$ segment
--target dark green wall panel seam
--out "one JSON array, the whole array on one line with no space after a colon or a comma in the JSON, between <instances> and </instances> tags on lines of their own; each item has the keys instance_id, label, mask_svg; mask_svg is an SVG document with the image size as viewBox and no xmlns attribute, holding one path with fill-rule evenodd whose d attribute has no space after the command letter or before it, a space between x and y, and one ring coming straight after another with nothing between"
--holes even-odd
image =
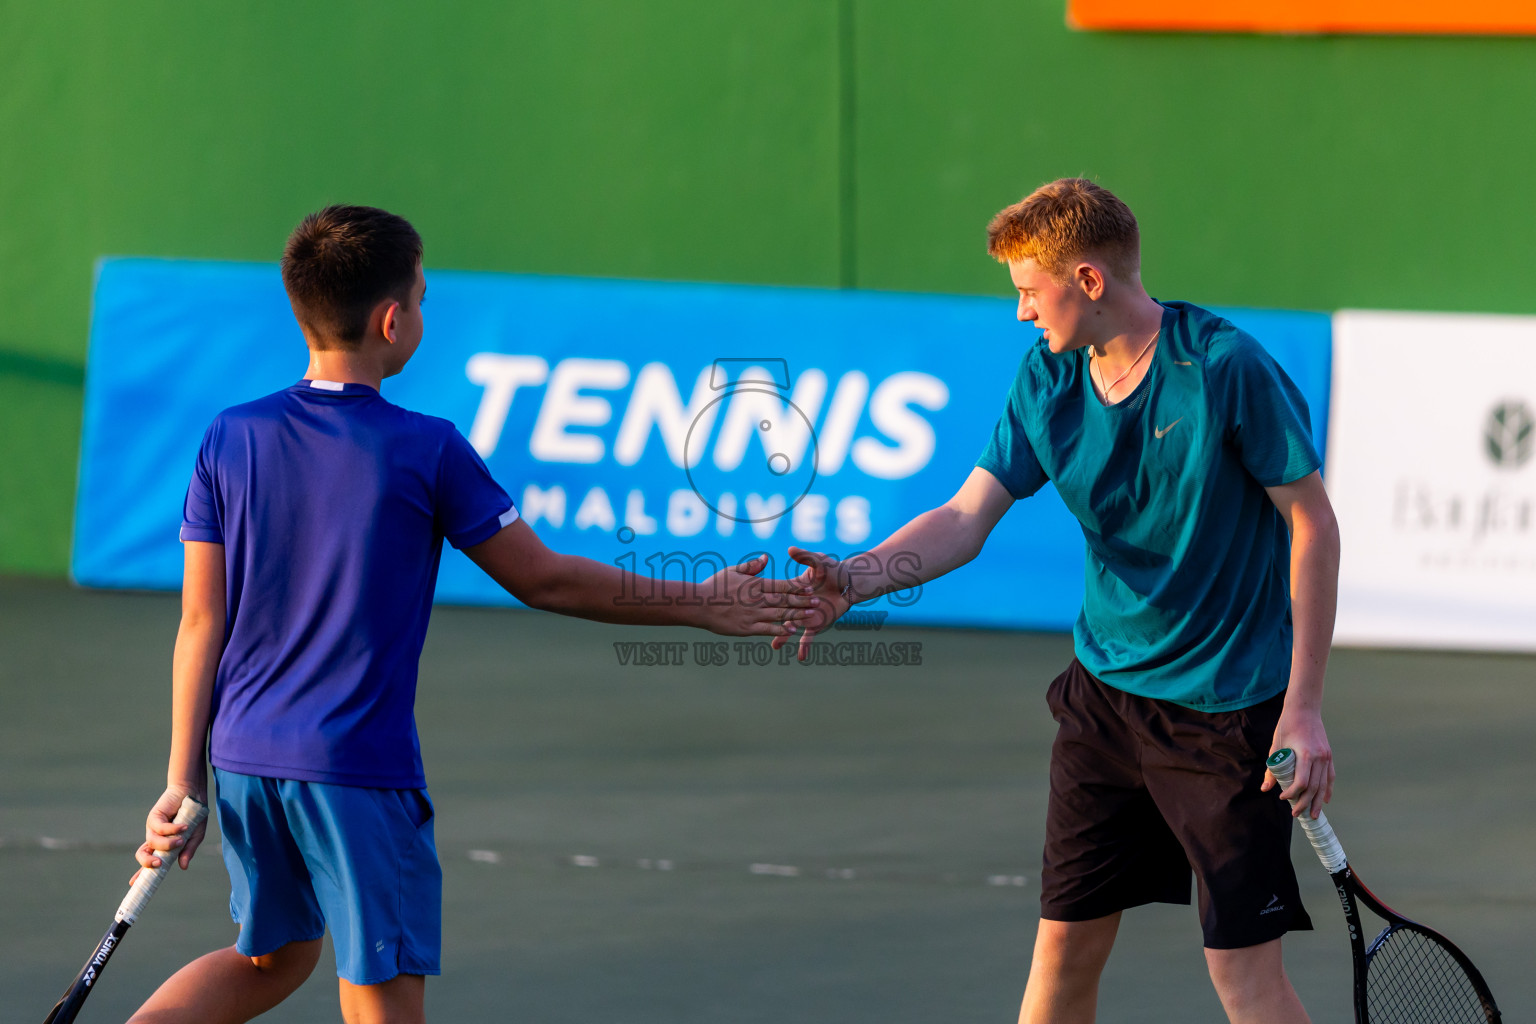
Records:
<instances>
[{"instance_id":1,"label":"dark green wall panel seam","mask_svg":"<svg viewBox=\"0 0 1536 1024\"><path fill-rule=\"evenodd\" d=\"M857 264L857 187L858 181L857 154L857 85L855 0L839 0L838 21L838 61L839 83L838 101L839 189L839 283L842 288L858 287Z\"/></svg>"},{"instance_id":2,"label":"dark green wall panel seam","mask_svg":"<svg viewBox=\"0 0 1536 1024\"><path fill-rule=\"evenodd\" d=\"M83 388L85 377L84 366L74 361L0 349L0 376L19 378L47 383Z\"/></svg>"}]
</instances>

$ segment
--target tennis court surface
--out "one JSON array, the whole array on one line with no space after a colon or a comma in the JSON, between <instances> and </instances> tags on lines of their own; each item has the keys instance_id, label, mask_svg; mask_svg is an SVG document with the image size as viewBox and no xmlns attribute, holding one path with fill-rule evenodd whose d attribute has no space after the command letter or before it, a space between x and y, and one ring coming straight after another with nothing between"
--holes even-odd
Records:
<instances>
[{"instance_id":1,"label":"tennis court surface","mask_svg":"<svg viewBox=\"0 0 1536 1024\"><path fill-rule=\"evenodd\" d=\"M445 876L445 971L428 986L428 1014L438 1020L702 1024L801 1021L855 1022L1012 1021L1017 1014L1036 917L1046 761L1053 728L1043 690L1071 654L1066 635L917 630L829 634L833 641L920 642L921 667L740 667L654 666L621 665L614 643L711 639L702 634L600 626L529 612L438 608L423 660L418 712ZM105 928L128 880L145 810L163 785L171 650L179 608L175 595L80 592L56 581L0 580L0 864L6 877L0 971L6 1020L41 1020ZM1363 879L1390 905L1451 935L1480 965L1509 1021L1529 1020L1536 1003L1536 792L1531 785L1536 724L1536 657L1336 651L1329 679L1327 718L1341 773L1330 816ZM189 873L172 876L114 958L81 1021L121 1021L162 978L191 956L232 940L226 877L212 836ZM1129 913L1103 985L1100 1020L1163 1023L1223 1019L1204 972L1193 908L1151 907ZM1347 941L1329 882L1298 833L1293 854L1317 931L1288 939L1288 967L1315 1022L1349 1021ZM309 984L266 1019L299 1022L338 1020L329 952Z\"/></svg>"}]
</instances>

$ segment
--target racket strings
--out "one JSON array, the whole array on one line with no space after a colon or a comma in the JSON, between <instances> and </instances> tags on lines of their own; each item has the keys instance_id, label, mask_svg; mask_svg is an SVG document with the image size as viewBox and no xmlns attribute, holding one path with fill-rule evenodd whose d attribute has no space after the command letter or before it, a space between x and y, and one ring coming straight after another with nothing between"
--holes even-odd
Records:
<instances>
[{"instance_id":1,"label":"racket strings","mask_svg":"<svg viewBox=\"0 0 1536 1024\"><path fill-rule=\"evenodd\" d=\"M1368 1013L1371 1024L1486 1024L1490 1019L1477 988L1462 966L1443 945L1430 936L1412 929L1394 929L1383 937L1370 961L1366 982Z\"/></svg>"}]
</instances>

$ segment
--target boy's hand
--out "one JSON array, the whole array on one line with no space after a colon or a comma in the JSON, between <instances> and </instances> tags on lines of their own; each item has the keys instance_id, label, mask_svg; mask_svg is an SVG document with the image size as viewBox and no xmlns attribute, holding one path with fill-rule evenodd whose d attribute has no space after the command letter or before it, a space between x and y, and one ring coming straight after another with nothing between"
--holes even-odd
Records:
<instances>
[{"instance_id":1,"label":"boy's hand","mask_svg":"<svg viewBox=\"0 0 1536 1024\"><path fill-rule=\"evenodd\" d=\"M791 583L801 586L816 599L816 605L800 618L804 629L799 639L797 655L798 660L805 661L815 635L827 628L847 611L853 602L843 594L845 574L839 561L827 555L791 546L788 551L791 558L808 568ZM777 649L787 642L787 636L774 636L772 646ZM796 632L793 623L788 633Z\"/></svg>"},{"instance_id":2,"label":"boy's hand","mask_svg":"<svg viewBox=\"0 0 1536 1024\"><path fill-rule=\"evenodd\" d=\"M731 568L724 569L699 585L699 595L704 598L702 626L715 633L737 636L770 635L777 641L795 630L795 621L813 613L818 601L812 594L812 587L797 580L782 580L758 575L768 563L767 555L763 555Z\"/></svg>"},{"instance_id":3,"label":"boy's hand","mask_svg":"<svg viewBox=\"0 0 1536 1024\"><path fill-rule=\"evenodd\" d=\"M1319 712L1309 708L1287 708L1283 709L1277 725L1270 753L1283 748L1294 750L1297 760L1295 777L1290 788L1280 792L1279 796L1292 804L1294 817L1305 811L1314 818L1321 813L1323 804L1331 800L1335 771L1331 747ZM1279 784L1267 770L1260 790L1268 791Z\"/></svg>"},{"instance_id":4,"label":"boy's hand","mask_svg":"<svg viewBox=\"0 0 1536 1024\"><path fill-rule=\"evenodd\" d=\"M152 808L146 820L146 841L137 849L136 858L141 867L153 869L159 867L162 857L169 857L179 851L178 862L183 870L187 869L195 852L206 834L206 821L189 831L186 825L175 824L174 820L185 797L190 795L206 804L206 798L203 789L190 785L172 785L167 788Z\"/></svg>"}]
</instances>

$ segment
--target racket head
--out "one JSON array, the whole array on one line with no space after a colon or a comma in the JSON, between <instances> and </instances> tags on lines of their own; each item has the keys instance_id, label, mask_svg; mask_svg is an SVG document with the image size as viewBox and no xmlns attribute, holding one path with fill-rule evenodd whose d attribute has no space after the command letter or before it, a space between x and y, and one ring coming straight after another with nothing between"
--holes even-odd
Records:
<instances>
[{"instance_id":1,"label":"racket head","mask_svg":"<svg viewBox=\"0 0 1536 1024\"><path fill-rule=\"evenodd\" d=\"M1502 1018L1486 983L1472 962L1443 935L1414 922L1399 918L1390 922L1366 950L1363 999L1366 1012L1363 1024L1499 1024Z\"/></svg>"},{"instance_id":2,"label":"racket head","mask_svg":"<svg viewBox=\"0 0 1536 1024\"><path fill-rule=\"evenodd\" d=\"M1445 936L1389 908L1348 869L1334 878L1337 886L1352 893L1356 908L1345 907L1353 933L1360 934L1359 905L1364 907L1386 922L1386 927L1367 945L1354 944L1357 1024L1499 1024L1503 1020L1487 984L1471 960Z\"/></svg>"}]
</instances>

